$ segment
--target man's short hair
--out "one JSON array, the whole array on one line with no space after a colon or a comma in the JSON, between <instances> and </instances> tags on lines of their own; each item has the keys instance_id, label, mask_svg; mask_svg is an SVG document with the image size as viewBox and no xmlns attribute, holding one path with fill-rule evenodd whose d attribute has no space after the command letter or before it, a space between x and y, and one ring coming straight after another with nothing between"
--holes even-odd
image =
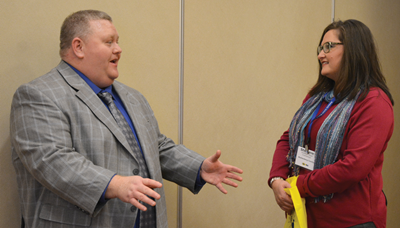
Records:
<instances>
[{"instance_id":1,"label":"man's short hair","mask_svg":"<svg viewBox=\"0 0 400 228\"><path fill-rule=\"evenodd\" d=\"M71 48L72 40L77 37L84 39L91 33L90 26L89 22L93 20L107 20L112 22L112 18L106 13L101 11L95 10L81 10L83 11L78 11L68 16L64 21L61 28L60 37L60 56L63 57L68 49Z\"/></svg>"}]
</instances>

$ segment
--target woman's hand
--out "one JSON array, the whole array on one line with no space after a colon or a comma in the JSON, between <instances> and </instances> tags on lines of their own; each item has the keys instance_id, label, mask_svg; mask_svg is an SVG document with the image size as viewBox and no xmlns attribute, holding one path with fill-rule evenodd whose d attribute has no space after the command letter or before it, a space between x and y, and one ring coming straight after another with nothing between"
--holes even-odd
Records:
<instances>
[{"instance_id":1,"label":"woman's hand","mask_svg":"<svg viewBox=\"0 0 400 228\"><path fill-rule=\"evenodd\" d=\"M284 180L278 179L274 181L273 180L272 187L275 197L277 203L282 210L289 214L291 214L291 213L294 208L293 202L290 196L284 190L284 188L291 188L290 184L286 181Z\"/></svg>"}]
</instances>

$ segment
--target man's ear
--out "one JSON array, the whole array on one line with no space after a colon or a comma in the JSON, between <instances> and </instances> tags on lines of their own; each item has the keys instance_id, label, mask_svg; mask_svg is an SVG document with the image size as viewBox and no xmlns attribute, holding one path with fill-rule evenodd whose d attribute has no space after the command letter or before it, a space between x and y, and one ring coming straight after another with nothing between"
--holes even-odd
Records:
<instances>
[{"instance_id":1,"label":"man's ear","mask_svg":"<svg viewBox=\"0 0 400 228\"><path fill-rule=\"evenodd\" d=\"M84 43L82 39L78 37L76 37L72 40L72 44L71 47L74 54L80 59L82 59L84 56L83 47L84 49Z\"/></svg>"}]
</instances>

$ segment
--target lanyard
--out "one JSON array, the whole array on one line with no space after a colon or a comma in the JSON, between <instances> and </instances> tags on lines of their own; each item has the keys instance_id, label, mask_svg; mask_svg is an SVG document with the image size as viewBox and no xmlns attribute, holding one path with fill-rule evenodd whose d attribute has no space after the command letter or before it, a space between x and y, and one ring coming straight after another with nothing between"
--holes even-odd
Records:
<instances>
[{"instance_id":1,"label":"lanyard","mask_svg":"<svg viewBox=\"0 0 400 228\"><path fill-rule=\"evenodd\" d=\"M322 112L317 116L316 116L318 113L324 99L326 95L325 93L325 95L322 101L321 101L316 109L313 114L311 118L310 123L308 129L307 139L306 142L307 142L306 145L307 151L308 149L308 144L310 143L311 133L312 123L313 125L314 120L319 118L325 114L333 104L335 102L335 98L334 96Z\"/></svg>"}]
</instances>

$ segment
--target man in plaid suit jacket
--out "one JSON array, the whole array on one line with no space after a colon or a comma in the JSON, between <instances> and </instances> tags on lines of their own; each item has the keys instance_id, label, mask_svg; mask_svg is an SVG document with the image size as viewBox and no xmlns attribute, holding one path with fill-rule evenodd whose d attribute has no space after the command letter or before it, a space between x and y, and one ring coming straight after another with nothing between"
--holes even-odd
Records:
<instances>
[{"instance_id":1,"label":"man in plaid suit jacket","mask_svg":"<svg viewBox=\"0 0 400 228\"><path fill-rule=\"evenodd\" d=\"M198 182L207 182L217 186L222 192L227 193L221 182L235 187L238 185L230 179L241 181L241 177L236 174L243 172L238 168L219 162L220 151L206 159L181 145L177 145L170 139L159 132L158 124L150 107L146 100L138 91L114 80L119 76L117 67L122 51L118 44L118 34L109 16L103 12L91 10L77 12L67 17L61 29L60 44L60 55L62 59L59 65L46 74L18 88L14 96L12 104L10 125L13 164L16 169L22 216L26 227L94 227L98 228L123 227L134 227L137 215L139 210L146 210L142 202L155 206L157 227L168 227L167 221L165 197L162 185L162 178L175 182L196 194L203 185ZM125 137L110 112L95 92L109 88L118 97L132 123L151 178L143 178L137 175L139 167L137 160Z\"/></svg>"}]
</instances>

